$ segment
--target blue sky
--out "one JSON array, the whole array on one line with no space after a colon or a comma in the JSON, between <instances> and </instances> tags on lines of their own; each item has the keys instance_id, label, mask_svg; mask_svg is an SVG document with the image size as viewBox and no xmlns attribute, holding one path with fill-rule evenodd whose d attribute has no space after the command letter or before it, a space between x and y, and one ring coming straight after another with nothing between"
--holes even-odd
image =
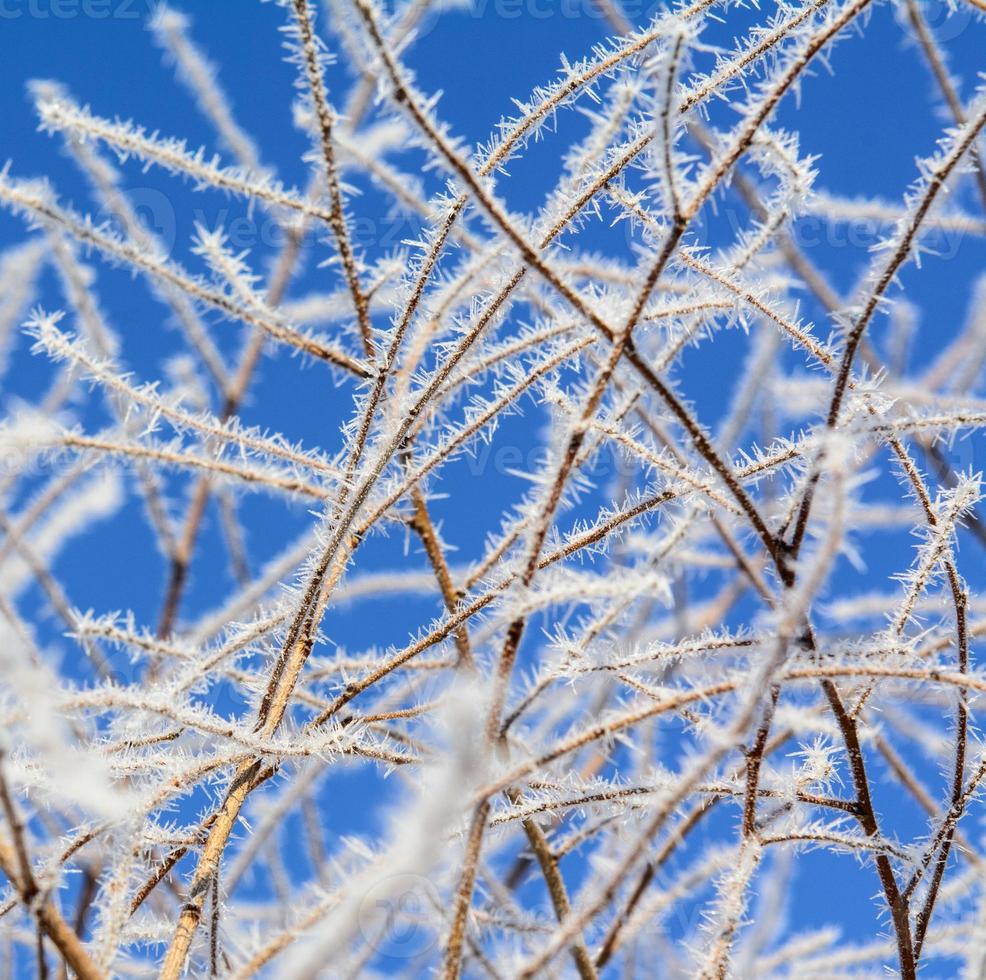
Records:
<instances>
[{"instance_id":1,"label":"blue sky","mask_svg":"<svg viewBox=\"0 0 986 980\"><path fill-rule=\"evenodd\" d=\"M1 38L4 126L3 156L16 176L49 175L63 200L92 211L84 182L52 137L40 132L24 88L26 81L43 77L61 81L97 114L133 119L149 129L186 138L190 146L214 148L214 135L184 89L177 85L144 26L146 5L142 0L108 0L108 5L52 0L8 1ZM862 29L864 37L845 37L803 83L801 98L788 97L778 114L783 125L800 132L802 153L818 154L816 188L850 196L863 195L898 201L916 176L915 157L931 153L943 126L942 110L920 56L886 3L878 5ZM471 10L452 12L427 25L408 58L424 92L443 92L438 111L455 133L474 143L486 139L500 117L513 111L510 98L525 98L534 86L552 78L559 65L558 51L575 59L610 33L588 0L551 7L551 3L478 2ZM232 98L237 117L287 184L305 185L307 137L293 126L289 110L295 70L284 61L278 30L284 13L272 3L213 0L190 6L196 37L221 67L220 80ZM219 194L196 194L176 178L130 163L122 169L143 215L175 245L175 257L192 264L187 246L196 221L211 227L243 218L243 207ZM127 272L100 266L99 295L123 334L127 360L136 369L155 366L178 346L175 332L160 329L160 307ZM951 334L964 319L969 297L950 282L968 283L983 258L975 244L962 241L953 257L904 272L909 298L930 309L942 326L922 331L918 342L934 344L935 333ZM322 413L342 406L335 392L304 385L311 410L300 413L280 399L263 397L296 365L276 354L245 417L323 445ZM555 180L559 148L582 131L583 119L569 111L558 116L558 134L533 145L500 185L507 201L519 211L536 207ZM863 228L858 245L845 245L845 230L828 230L807 218L798 234L846 293L866 266L873 237ZM359 239L371 258L417 236L413 218L390 219L371 188L351 203ZM956 73L967 81L966 97L980 67L981 32L963 11L945 17L936 2L925 13L946 40ZM700 353L684 385L708 423L723 409L723 387ZM270 253L270 226L250 221L239 239L259 266ZM36 391L38 363L21 343L18 370L7 394ZM755 10L736 9L706 36L718 40L758 19ZM299 295L325 282L311 254L294 288ZM1 239L12 243L24 234L20 220L0 212ZM88 582L94 605L115 574L110 562L99 582ZM216 329L216 340L235 350L237 331L225 325ZM620 238L590 227L602 247L620 249ZM135 610L154 598L129 582ZM822 323L825 315L805 296L805 314ZM350 79L338 65L329 79L341 89ZM719 343L708 350L715 361L722 353ZM89 8L101 16L68 15ZM695 240L715 241L715 229ZM727 335L722 346L742 342Z\"/></svg>"},{"instance_id":2,"label":"blue sky","mask_svg":"<svg viewBox=\"0 0 986 980\"><path fill-rule=\"evenodd\" d=\"M92 208L85 185L55 139L39 131L24 86L31 78L57 79L97 114L133 119L153 131L186 137L191 147L215 145L213 134L145 31L145 0L0 0L0 156L17 176L49 175L63 200L84 212ZM880 3L856 34L844 38L779 111L780 124L800 132L802 154L818 154L816 188L848 196L876 196L898 202L916 176L915 157L931 154L945 121L927 69L888 3ZM562 51L574 60L611 32L586 0L567 4L476 0L472 8L429 21L407 59L425 92L443 91L437 111L455 133L475 145L536 85L554 77ZM193 34L217 63L239 119L287 185L305 186L307 136L294 127L290 111L295 69L286 63L278 30L285 13L274 4L239 0L203 0L178 4L193 16ZM74 605L99 611L133 609L139 622L155 622L165 573L136 501L96 535L79 537L63 554L57 567ZM244 419L334 451L349 394L281 352L271 355L244 411ZM448 498L435 504L447 538L468 557L497 525L502 497L518 499L527 487L514 472L530 447L538 410L530 405L526 415L508 422L502 437L515 453L486 464L462 463L447 480ZM965 321L969 284L984 265L981 241L945 242L946 255L907 269L902 279L923 320L911 356L918 366ZM100 300L123 337L125 361L142 377L159 377L163 361L180 346L176 330L162 328L162 309L142 282L95 259ZM158 230L174 240L174 256L192 265L187 241L196 221L212 226L245 213L241 204L212 193L196 194L179 180L131 163L124 165L125 182ZM864 887L845 900L844 873L859 874L852 858L811 855L801 861L792 920L805 927L835 920L851 936L872 936L877 912ZM560 150L585 129L582 117L570 112L516 164L500 187L511 207L522 213L538 206L554 183ZM731 367L744 350L745 338L731 335L685 360L678 379L704 421L712 426L728 404ZM949 16L943 4L924 1L925 14L944 40L967 97L984 66L984 29L962 8ZM242 508L255 568L308 525L312 516L274 501L247 499ZM188 619L215 606L232 584L222 556L217 515L211 511L182 614ZM852 245L805 220L796 229L809 251L847 294L870 260L866 237ZM371 187L350 203L367 255L373 258L417 236L415 221L390 216ZM378 778L354 773L339 778L330 827L340 833L365 825L368 808L392 792ZM865 542L866 572L839 571L863 588L908 565L914 541L877 535ZM376 642L398 642L434 608L429 600L400 600L376 611ZM2 399L5 408L38 392L49 372L21 339ZM361 638L361 611L331 611L324 628L330 642L358 648ZM899 834L921 831L924 820L886 783L877 788ZM407 544L396 532L368 542L362 568L391 567ZM762 18L772 5L730 11L707 38L721 41ZM325 283L327 274L311 249L292 292L298 296ZM274 252L253 219L243 228L243 244L261 268ZM21 240L25 229L19 219L0 211L0 247ZM620 233L601 227L588 230L600 249L621 250ZM57 282L49 271L42 281L41 300L49 309L60 304ZM226 351L236 350L240 335L232 325L218 324L215 336ZM973 582L982 560L972 540L960 544ZM736 814L727 812L709 824L709 834L732 833ZM981 468L982 451L973 444L959 450L961 464ZM334 66L328 79L334 92L351 84L343 67ZM806 294L802 314L825 323L824 312ZM716 242L715 226L698 230L696 241ZM44 619L50 642L58 643L59 623ZM727 122L731 109L718 105L713 118ZM423 566L422 556L412 544L408 561ZM970 193L964 201L973 212L981 205ZM639 23L651 9L639 4Z\"/></svg>"}]
</instances>

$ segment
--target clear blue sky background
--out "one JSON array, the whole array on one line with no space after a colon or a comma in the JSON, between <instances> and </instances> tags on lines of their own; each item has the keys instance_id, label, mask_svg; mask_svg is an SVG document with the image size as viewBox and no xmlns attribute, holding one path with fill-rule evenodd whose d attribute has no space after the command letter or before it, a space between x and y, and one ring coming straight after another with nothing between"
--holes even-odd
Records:
<instances>
[{"instance_id":1,"label":"clear blue sky background","mask_svg":"<svg viewBox=\"0 0 986 980\"><path fill-rule=\"evenodd\" d=\"M62 198L84 212L92 208L85 186L55 140L39 132L23 86L32 78L57 78L97 114L132 118L148 128L213 148L214 137L144 30L145 0L107 0L113 17L82 16L87 0L0 0L0 160L10 159L15 176L50 175ZM876 195L897 202L916 175L914 158L931 153L944 121L926 67L886 2L876 6L860 35L844 39L804 83L800 100L788 97L779 115L783 125L802 132L802 153L819 154L817 187L846 195ZM512 113L511 97L525 99L535 85L553 77L562 51L574 60L609 33L603 20L575 2L563 9L545 0L519 5L477 1L472 10L449 13L428 28L408 58L424 92L445 91L437 109L454 131L472 143L485 140L501 115ZM203 0L178 4L194 17L193 34L220 66L220 80L233 99L237 116L288 185L305 186L307 137L293 126L290 110L295 69L284 62L279 31L285 13L273 4L242 0ZM135 610L139 622L154 624L165 573L134 500L121 517L68 547L57 564L73 603L82 608ZM271 356L243 417L334 452L350 395L282 353ZM959 328L967 312L969 282L984 265L981 245L963 241L955 254L908 270L903 280L924 314L913 356L918 363ZM97 293L124 342L124 358L144 378L159 377L162 359L177 350L177 333L162 327L163 311L141 282L92 258L100 270ZM802 857L794 921L806 927L834 920L850 936L871 936L874 932L876 880L843 896L844 873L859 874L852 858ZM180 180L129 163L125 178L160 229L175 237L175 256L193 265L187 244L195 219L211 225L246 213L241 203L213 194L195 195ZM437 505L447 539L471 557L495 525L504 493L517 500L526 486L502 467L487 466L479 479L464 466L448 500ZM554 181L561 149L583 129L578 113L563 113L558 134L535 146L499 186L514 209L535 208ZM726 337L704 356L686 358L681 383L707 423L713 424L723 409L742 337ZM986 29L962 13L946 16L944 4L925 2L926 17L939 29L970 97L976 72L986 68ZM275 502L247 498L242 506L255 568L312 519ZM370 258L417 236L413 221L390 222L377 194L370 189L351 204ZM372 776L340 780L328 818L333 830L350 831L366 819L365 805L382 787ZM221 560L197 562L183 612L190 618L213 607L232 583ZM860 588L885 586L887 573L907 567L913 541L875 539L864 547L870 576L860 576ZM870 259L866 248L829 241L811 251L847 292ZM3 403L36 394L48 372L20 341ZM399 642L433 606L408 599L375 622L377 640ZM356 613L330 613L325 630L332 641L358 648L362 638ZM924 821L886 785L879 786L883 809L900 808L894 825L901 835L920 830ZM405 546L397 535L370 543L362 567L390 567ZM721 40L772 11L766 2L761 13L733 9L706 37ZM325 287L326 274L311 251L294 293ZM526 452L533 410L506 430L506 441ZM24 236L20 220L0 211L0 246ZM215 514L211 514L199 554L222 556ZM962 543L966 574L974 581L981 557L971 541ZM230 324L217 324L216 335L228 351L236 350L240 334ZM51 273L44 278L41 301L50 308L62 305ZM982 453L971 444L958 451L958 462L980 468ZM734 814L724 812L707 833L732 832ZM329 77L334 91L350 83L338 66ZM619 239L595 229L601 247L619 247ZM252 257L259 267L272 252L260 242ZM806 297L804 314L822 323L823 314ZM410 562L424 564L412 547ZM53 641L59 625L48 620ZM133 575L135 561L147 574Z\"/></svg>"}]
</instances>

